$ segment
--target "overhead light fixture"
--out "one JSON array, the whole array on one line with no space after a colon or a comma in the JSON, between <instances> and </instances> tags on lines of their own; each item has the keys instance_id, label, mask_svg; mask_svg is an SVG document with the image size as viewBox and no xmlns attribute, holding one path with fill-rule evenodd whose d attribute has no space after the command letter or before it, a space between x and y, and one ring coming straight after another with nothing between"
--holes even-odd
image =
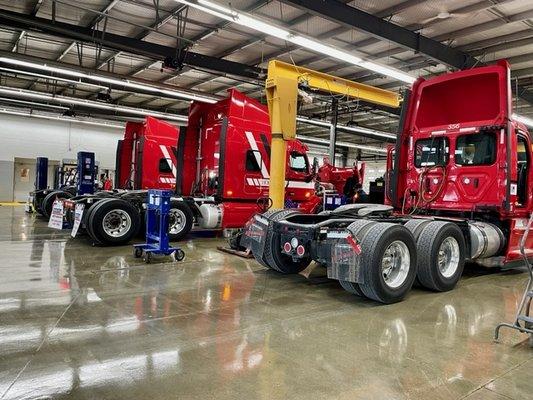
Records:
<instances>
[{"instance_id":1,"label":"overhead light fixture","mask_svg":"<svg viewBox=\"0 0 533 400\"><path fill-rule=\"evenodd\" d=\"M417 78L400 70L388 66L365 60L358 56L303 35L292 32L239 11L225 7L215 2L208 0L173 0L179 3L184 4L231 22L295 44L302 47L337 59L395 79L408 84L413 84Z\"/></svg>"},{"instance_id":2,"label":"overhead light fixture","mask_svg":"<svg viewBox=\"0 0 533 400\"><path fill-rule=\"evenodd\" d=\"M100 85L92 83L82 82L70 79L63 78L59 77L51 77L47 75L16 69L10 68L0 67L0 71L10 72L10 73L26 75L38 78L49 79L62 82L73 84L81 84L102 89L107 89L107 86Z\"/></svg>"},{"instance_id":3,"label":"overhead light fixture","mask_svg":"<svg viewBox=\"0 0 533 400\"><path fill-rule=\"evenodd\" d=\"M389 141L396 141L397 136L393 134L357 126L358 127L339 124L337 124L337 129L340 131L357 133L373 137L377 139L381 139ZM297 121L303 123L327 128L331 128L332 124L326 121L320 120L311 119L303 117L297 117Z\"/></svg>"},{"instance_id":4,"label":"overhead light fixture","mask_svg":"<svg viewBox=\"0 0 533 400\"><path fill-rule=\"evenodd\" d=\"M335 144L339 147L351 148L360 150L371 153L383 155L381 154L387 154L387 149L383 148L370 146L351 143L339 141ZM329 146L330 142L329 140L325 139L310 137L309 136L297 135L297 139L309 143L316 144L320 145Z\"/></svg>"},{"instance_id":5,"label":"overhead light fixture","mask_svg":"<svg viewBox=\"0 0 533 400\"><path fill-rule=\"evenodd\" d=\"M90 108L107 110L135 115L147 116L151 116L162 119L187 123L188 116L167 113L163 113L150 110L140 109L130 107L98 102L82 99L70 97L53 95L21 89L2 87L0 87L0 93L11 95L28 99L34 99L41 100L68 105L78 105Z\"/></svg>"},{"instance_id":6,"label":"overhead light fixture","mask_svg":"<svg viewBox=\"0 0 533 400\"><path fill-rule=\"evenodd\" d=\"M19 116L42 119L55 121L59 121L89 125L99 126L108 128L119 129L124 129L125 125L118 124L114 123L101 122L82 119L65 117L66 116L54 115L49 115L36 113L31 111L27 112L15 110L4 108L0 108L0 114Z\"/></svg>"},{"instance_id":7,"label":"overhead light fixture","mask_svg":"<svg viewBox=\"0 0 533 400\"><path fill-rule=\"evenodd\" d=\"M118 79L100 75L51 66L46 64L36 63L22 60L10 57L0 57L0 63L35 69L77 78L110 85L114 85L126 88L139 90L156 95L161 95L172 98L188 100L193 100L212 104L218 101L217 97L206 95L202 95L184 91L178 88L174 89L167 89L125 79Z\"/></svg>"}]
</instances>

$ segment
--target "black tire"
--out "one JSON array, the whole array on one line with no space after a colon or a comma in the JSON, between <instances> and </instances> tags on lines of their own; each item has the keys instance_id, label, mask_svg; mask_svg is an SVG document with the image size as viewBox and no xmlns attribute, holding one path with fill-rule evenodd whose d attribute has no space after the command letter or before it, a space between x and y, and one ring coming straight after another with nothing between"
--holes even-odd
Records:
<instances>
[{"instance_id":1,"label":"black tire","mask_svg":"<svg viewBox=\"0 0 533 400\"><path fill-rule=\"evenodd\" d=\"M150 264L152 260L152 253L150 252L145 252L143 256L143 260L146 264Z\"/></svg>"},{"instance_id":2,"label":"black tire","mask_svg":"<svg viewBox=\"0 0 533 400\"><path fill-rule=\"evenodd\" d=\"M412 219L407 222L403 225L413 234L413 236L416 242L417 241L420 234L424 228L428 223L432 222L431 220L423 219Z\"/></svg>"},{"instance_id":3,"label":"black tire","mask_svg":"<svg viewBox=\"0 0 533 400\"><path fill-rule=\"evenodd\" d=\"M442 221L433 221L424 227L417 240L418 262L418 271L417 276L419 281L422 286L431 290L442 292L451 290L455 287L463 272L465 261L465 253L466 251L465 240L461 230L456 224ZM455 270L452 269L451 274L443 274L438 265L438 259L440 247L447 238L453 238L458 246L459 258Z\"/></svg>"},{"instance_id":4,"label":"black tire","mask_svg":"<svg viewBox=\"0 0 533 400\"><path fill-rule=\"evenodd\" d=\"M269 210L261 214L264 218L271 219L274 214L286 211L284 210ZM256 261L263 266L270 269L275 269L270 267L266 261L258 255L254 253L252 253ZM265 240L269 241L269 232L267 232L267 237Z\"/></svg>"},{"instance_id":5,"label":"black tire","mask_svg":"<svg viewBox=\"0 0 533 400\"><path fill-rule=\"evenodd\" d=\"M357 237L360 241L366 232L376 222L369 220L363 219L359 219L350 224L347 228L352 234ZM366 297L362 291L358 283L340 280L339 282L342 288L350 293L354 294L361 297Z\"/></svg>"},{"instance_id":6,"label":"black tire","mask_svg":"<svg viewBox=\"0 0 533 400\"><path fill-rule=\"evenodd\" d=\"M361 265L363 276L363 282L359 284L360 288L364 295L371 299L382 303L389 304L403 300L411 288L415 279L417 267L416 258L416 245L413 237L410 231L400 224L384 223L379 223L372 226L366 233L360 243L362 251L361 256ZM408 258L408 268L404 276L397 286L386 283L382 269L382 261L386 251L394 243L408 250L408 254L403 255Z\"/></svg>"},{"instance_id":7,"label":"black tire","mask_svg":"<svg viewBox=\"0 0 533 400\"><path fill-rule=\"evenodd\" d=\"M83 220L86 230L87 233L92 240L93 240L94 244L102 244L96 240L95 236L90 223L90 218L92 214L97 207L101 202L104 202L108 200L106 198L105 200L101 200L97 202L90 205L88 211L87 209L84 213Z\"/></svg>"},{"instance_id":8,"label":"black tire","mask_svg":"<svg viewBox=\"0 0 533 400\"><path fill-rule=\"evenodd\" d=\"M172 200L169 215L169 241L179 241L183 239L191 230L193 225L194 216L189 206L185 202L177 200ZM183 219L183 223L180 225L181 229L173 228L174 222L178 218Z\"/></svg>"},{"instance_id":9,"label":"black tire","mask_svg":"<svg viewBox=\"0 0 533 400\"><path fill-rule=\"evenodd\" d=\"M130 203L121 199L106 199L97 203L91 211L88 221L88 232L95 243L105 245L120 245L128 243L138 232L140 225L140 219L139 211ZM114 229L104 229L104 218L111 218L111 222L116 222L117 219L108 214L114 211L123 217L124 226L117 229L116 236L109 233Z\"/></svg>"},{"instance_id":10,"label":"black tire","mask_svg":"<svg viewBox=\"0 0 533 400\"><path fill-rule=\"evenodd\" d=\"M68 199L73 197L71 193L63 191L53 191L46 196L43 200L41 204L41 208L42 214L45 218L49 219L52 211L54 201L57 199Z\"/></svg>"},{"instance_id":11,"label":"black tire","mask_svg":"<svg viewBox=\"0 0 533 400\"><path fill-rule=\"evenodd\" d=\"M415 242L417 241L420 234L423 229L428 223L432 222L432 220L426 219L411 219L403 225L410 230L413 235ZM419 280L417 275L414 282L413 286L419 288L423 287Z\"/></svg>"},{"instance_id":12,"label":"black tire","mask_svg":"<svg viewBox=\"0 0 533 400\"><path fill-rule=\"evenodd\" d=\"M173 253L173 257L176 262L179 262L184 260L185 256L185 252L181 249L178 249Z\"/></svg>"},{"instance_id":13,"label":"black tire","mask_svg":"<svg viewBox=\"0 0 533 400\"><path fill-rule=\"evenodd\" d=\"M309 265L311 261L310 257L306 257L295 261L289 256L282 253L282 247L280 235L275 235L273 231L269 229L266 239L264 251L265 260L268 267L281 273L286 274L296 274L304 270ZM280 221L290 216L299 213L293 210L282 210L270 216L272 221Z\"/></svg>"},{"instance_id":14,"label":"black tire","mask_svg":"<svg viewBox=\"0 0 533 400\"><path fill-rule=\"evenodd\" d=\"M143 249L139 247L134 247L133 254L135 258L141 258L143 254Z\"/></svg>"}]
</instances>

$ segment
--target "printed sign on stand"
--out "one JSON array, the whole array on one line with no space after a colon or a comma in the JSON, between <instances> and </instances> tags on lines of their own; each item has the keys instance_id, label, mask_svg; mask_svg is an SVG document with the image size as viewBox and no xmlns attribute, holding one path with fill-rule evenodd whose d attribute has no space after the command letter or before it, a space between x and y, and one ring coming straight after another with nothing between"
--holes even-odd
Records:
<instances>
[{"instance_id":1,"label":"printed sign on stand","mask_svg":"<svg viewBox=\"0 0 533 400\"><path fill-rule=\"evenodd\" d=\"M63 209L64 209L62 200L55 200L53 204L51 215L49 220L48 227L61 230L63 227Z\"/></svg>"},{"instance_id":2,"label":"printed sign on stand","mask_svg":"<svg viewBox=\"0 0 533 400\"><path fill-rule=\"evenodd\" d=\"M71 232L71 236L74 238L76 235L80 226L84 210L84 204L76 204L75 211L75 215L73 227Z\"/></svg>"}]
</instances>

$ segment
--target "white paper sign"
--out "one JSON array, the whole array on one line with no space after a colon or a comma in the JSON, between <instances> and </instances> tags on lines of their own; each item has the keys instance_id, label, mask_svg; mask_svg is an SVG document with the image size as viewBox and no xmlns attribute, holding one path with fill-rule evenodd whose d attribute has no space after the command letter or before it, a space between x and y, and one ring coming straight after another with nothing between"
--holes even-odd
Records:
<instances>
[{"instance_id":1,"label":"white paper sign","mask_svg":"<svg viewBox=\"0 0 533 400\"><path fill-rule=\"evenodd\" d=\"M75 211L75 215L73 227L71 232L71 236L74 238L76 235L80 226L84 210L84 204L76 204Z\"/></svg>"},{"instance_id":2,"label":"white paper sign","mask_svg":"<svg viewBox=\"0 0 533 400\"><path fill-rule=\"evenodd\" d=\"M63 227L63 201L61 200L54 200L52 211L48 225L48 227L61 230Z\"/></svg>"}]
</instances>

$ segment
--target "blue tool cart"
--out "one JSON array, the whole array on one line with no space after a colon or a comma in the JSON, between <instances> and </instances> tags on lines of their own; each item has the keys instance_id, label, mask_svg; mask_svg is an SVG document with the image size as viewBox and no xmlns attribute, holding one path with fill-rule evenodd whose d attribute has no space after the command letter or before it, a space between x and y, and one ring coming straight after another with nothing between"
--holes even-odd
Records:
<instances>
[{"instance_id":1,"label":"blue tool cart","mask_svg":"<svg viewBox=\"0 0 533 400\"><path fill-rule=\"evenodd\" d=\"M146 244L134 245L134 256L139 259L141 255L146 263L150 263L152 259L152 254L165 255L172 255L175 261L180 261L184 259L185 255L184 251L179 248L169 246L168 226L169 222L170 200L173 191L150 189L148 192L148 199L146 213Z\"/></svg>"}]
</instances>

